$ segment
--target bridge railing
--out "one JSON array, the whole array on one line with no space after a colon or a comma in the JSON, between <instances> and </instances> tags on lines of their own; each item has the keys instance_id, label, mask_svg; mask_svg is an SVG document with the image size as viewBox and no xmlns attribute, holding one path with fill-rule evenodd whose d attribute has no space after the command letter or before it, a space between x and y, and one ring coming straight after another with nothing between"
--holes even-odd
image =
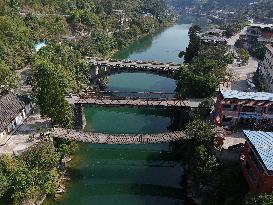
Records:
<instances>
[{"instance_id":1,"label":"bridge railing","mask_svg":"<svg viewBox=\"0 0 273 205\"><path fill-rule=\"evenodd\" d=\"M107 98L120 100L125 99L130 99L134 100L139 99L143 99L150 100L148 99L155 100L164 100L162 99L169 100L177 100L176 95L176 93L170 92L137 92L119 91L96 91L92 92L89 92L79 96L83 99L88 98Z\"/></svg>"}]
</instances>

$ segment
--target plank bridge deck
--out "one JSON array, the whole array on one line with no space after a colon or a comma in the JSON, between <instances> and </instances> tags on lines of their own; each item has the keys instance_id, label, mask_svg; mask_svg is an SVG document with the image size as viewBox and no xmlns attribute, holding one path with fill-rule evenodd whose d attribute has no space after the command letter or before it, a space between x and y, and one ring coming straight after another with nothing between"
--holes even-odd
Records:
<instances>
[{"instance_id":1,"label":"plank bridge deck","mask_svg":"<svg viewBox=\"0 0 273 205\"><path fill-rule=\"evenodd\" d=\"M71 97L66 97L67 101L71 104L89 105L114 106L127 106L148 107L155 107L178 108L185 107L196 108L200 104L202 100L198 99L192 99L182 100L174 98L152 98L130 97L122 97L100 96L86 96L82 97L76 96L69 96Z\"/></svg>"},{"instance_id":2,"label":"plank bridge deck","mask_svg":"<svg viewBox=\"0 0 273 205\"><path fill-rule=\"evenodd\" d=\"M115 134L117 135L112 134L96 133L88 132L73 130L58 128L54 128L54 130L50 133L52 134L54 138L58 138L65 139L70 141L74 141L90 143L99 144L148 144L163 143L188 139L184 132L180 131L164 133L156 134Z\"/></svg>"}]
</instances>

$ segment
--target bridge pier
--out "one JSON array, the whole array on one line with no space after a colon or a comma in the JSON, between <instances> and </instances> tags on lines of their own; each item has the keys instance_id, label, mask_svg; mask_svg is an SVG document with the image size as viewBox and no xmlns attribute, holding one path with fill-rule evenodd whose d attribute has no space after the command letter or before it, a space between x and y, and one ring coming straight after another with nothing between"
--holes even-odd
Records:
<instances>
[{"instance_id":1,"label":"bridge pier","mask_svg":"<svg viewBox=\"0 0 273 205\"><path fill-rule=\"evenodd\" d=\"M91 78L95 77L99 75L99 66L97 65L93 65L90 70L90 76Z\"/></svg>"},{"instance_id":2,"label":"bridge pier","mask_svg":"<svg viewBox=\"0 0 273 205\"><path fill-rule=\"evenodd\" d=\"M85 128L86 124L86 120L84 112L84 106L83 106L80 104L75 104L74 113L75 111L75 123L76 129L81 130L83 130Z\"/></svg>"}]
</instances>

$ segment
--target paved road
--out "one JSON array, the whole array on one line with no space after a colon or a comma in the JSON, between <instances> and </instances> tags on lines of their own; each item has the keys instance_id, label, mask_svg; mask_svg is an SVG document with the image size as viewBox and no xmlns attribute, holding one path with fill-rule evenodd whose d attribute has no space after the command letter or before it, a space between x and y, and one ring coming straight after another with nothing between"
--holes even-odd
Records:
<instances>
[{"instance_id":1,"label":"paved road","mask_svg":"<svg viewBox=\"0 0 273 205\"><path fill-rule=\"evenodd\" d=\"M231 84L228 88L226 87L221 87L222 90L230 89L233 90L244 91L248 91L249 87L246 81L246 79L252 79L253 75L253 74L256 70L258 66L258 60L252 57L250 57L250 58L247 65L239 67L237 62L235 60L234 63L229 65L227 70L230 74L231 72L233 77ZM246 34L247 28L246 26L241 32L234 36L229 39L228 40L228 44L231 48L230 47L231 51L236 53L236 49L235 44L236 42L242 34Z\"/></svg>"}]
</instances>

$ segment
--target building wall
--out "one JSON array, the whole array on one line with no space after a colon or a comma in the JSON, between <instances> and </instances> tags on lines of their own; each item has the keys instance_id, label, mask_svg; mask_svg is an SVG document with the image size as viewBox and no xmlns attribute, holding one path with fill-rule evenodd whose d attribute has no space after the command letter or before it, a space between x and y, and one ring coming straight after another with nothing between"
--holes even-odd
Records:
<instances>
[{"instance_id":1,"label":"building wall","mask_svg":"<svg viewBox=\"0 0 273 205\"><path fill-rule=\"evenodd\" d=\"M13 131L19 126L23 124L24 121L30 113L32 109L32 105L31 103L27 105L26 105L24 109L12 120L6 128L6 130L1 133L0 134L0 140L5 137Z\"/></svg>"},{"instance_id":2,"label":"building wall","mask_svg":"<svg viewBox=\"0 0 273 205\"><path fill-rule=\"evenodd\" d=\"M258 116L263 116L263 118L272 120L273 122L273 106L268 107L254 106L249 106L256 110L252 111L254 112L248 112L244 111L244 107L249 107L244 105L234 104L225 104L225 101L222 100L220 96L218 96L217 102L216 102L214 111L215 111L217 117L219 117L220 121L220 125L233 125L237 122L238 122L240 118L240 114L254 114ZM228 119L232 119L229 121L225 122L224 120L225 118ZM226 107L226 106L230 106L231 107Z\"/></svg>"},{"instance_id":3,"label":"building wall","mask_svg":"<svg viewBox=\"0 0 273 205\"><path fill-rule=\"evenodd\" d=\"M245 178L248 184L251 191L258 194L263 193L272 193L273 189L273 176L269 175L264 169L264 168L257 158L255 159L261 164L259 165L261 166L257 167L255 162L252 159L249 154L249 152L251 148L247 141L242 151L241 158L241 165L243 172Z\"/></svg>"},{"instance_id":4,"label":"building wall","mask_svg":"<svg viewBox=\"0 0 273 205\"><path fill-rule=\"evenodd\" d=\"M27 115L31 112L32 108L32 103L31 103L27 105L26 106L24 110L26 115Z\"/></svg>"},{"instance_id":5,"label":"building wall","mask_svg":"<svg viewBox=\"0 0 273 205\"><path fill-rule=\"evenodd\" d=\"M23 118L23 111L20 113L19 113L15 119L16 126L21 126L19 125L23 124L23 122L25 118Z\"/></svg>"},{"instance_id":6,"label":"building wall","mask_svg":"<svg viewBox=\"0 0 273 205\"><path fill-rule=\"evenodd\" d=\"M4 131L0 133L0 145L4 139L5 139L7 134L5 130Z\"/></svg>"}]
</instances>

